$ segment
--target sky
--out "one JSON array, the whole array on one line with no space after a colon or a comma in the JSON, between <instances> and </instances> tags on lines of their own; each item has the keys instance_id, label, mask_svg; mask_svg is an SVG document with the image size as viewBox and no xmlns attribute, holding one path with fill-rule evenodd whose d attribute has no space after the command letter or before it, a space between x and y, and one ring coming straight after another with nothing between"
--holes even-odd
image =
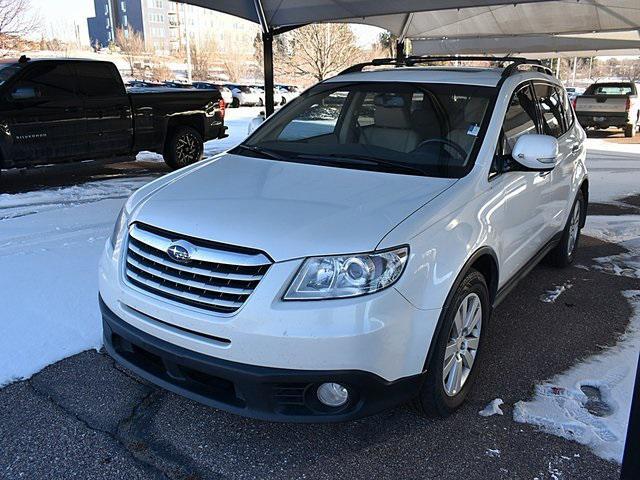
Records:
<instances>
[{"instance_id":1,"label":"sky","mask_svg":"<svg viewBox=\"0 0 640 480\"><path fill-rule=\"evenodd\" d=\"M35 32L32 37L39 38L44 32L45 37L54 37L68 41L75 41L75 31L74 24L79 26L81 42L85 45L89 45L87 26L87 18L95 15L93 0L30 0L34 11L39 13L43 26L43 32ZM353 29L361 46L369 45L375 41L381 29L363 25L353 25Z\"/></svg>"}]
</instances>

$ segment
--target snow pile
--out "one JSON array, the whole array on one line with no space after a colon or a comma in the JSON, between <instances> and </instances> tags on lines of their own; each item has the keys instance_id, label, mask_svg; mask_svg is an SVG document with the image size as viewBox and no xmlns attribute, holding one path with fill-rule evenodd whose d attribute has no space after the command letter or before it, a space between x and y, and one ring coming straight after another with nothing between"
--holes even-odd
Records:
<instances>
[{"instance_id":1,"label":"snow pile","mask_svg":"<svg viewBox=\"0 0 640 480\"><path fill-rule=\"evenodd\" d=\"M556 286L551 290L547 290L544 294L540 296L540 300L545 303L554 303L559 296L564 292L569 289L573 286L571 282L567 281L562 285Z\"/></svg>"},{"instance_id":2,"label":"snow pile","mask_svg":"<svg viewBox=\"0 0 640 480\"><path fill-rule=\"evenodd\" d=\"M549 383L537 386L534 399L527 402L518 402L514 407L514 421L536 425L545 431L589 446L598 455L606 459L621 462L624 449L625 438L640 346L640 291L623 292L634 308L634 314L625 333L616 346L589 358L556 377Z\"/></svg>"},{"instance_id":3,"label":"snow pile","mask_svg":"<svg viewBox=\"0 0 640 480\"><path fill-rule=\"evenodd\" d=\"M502 409L501 411L500 406L504 403L502 399L496 398L489 403L484 409L478 412L480 416L486 417L491 416L496 414L503 415Z\"/></svg>"},{"instance_id":4,"label":"snow pile","mask_svg":"<svg viewBox=\"0 0 640 480\"><path fill-rule=\"evenodd\" d=\"M0 219L0 289L2 296L0 347L0 386L13 380L29 377L47 365L90 348L99 348L102 344L102 332L97 300L97 263L105 241L112 231L116 216L127 194L136 187L135 183L102 182L69 188L0 197L0 211L9 212ZM31 215L12 215L20 211L30 211ZM9 210L7 204L15 207Z\"/></svg>"}]
</instances>

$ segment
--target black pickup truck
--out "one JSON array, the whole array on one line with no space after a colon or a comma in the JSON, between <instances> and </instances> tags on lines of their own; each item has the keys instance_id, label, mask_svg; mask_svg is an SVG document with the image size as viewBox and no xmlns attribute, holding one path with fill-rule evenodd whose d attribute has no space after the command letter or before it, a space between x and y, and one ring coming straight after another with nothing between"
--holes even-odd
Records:
<instances>
[{"instance_id":1,"label":"black pickup truck","mask_svg":"<svg viewBox=\"0 0 640 480\"><path fill-rule=\"evenodd\" d=\"M112 62L66 59L44 59L32 60L22 57L18 60L1 60L0 65L0 168L11 168L67 161L136 155L140 150L161 153L169 167L179 168L199 160L203 153L203 141L226 137L224 122L224 102L219 92L196 90L153 89L128 93L116 67Z\"/></svg>"}]
</instances>

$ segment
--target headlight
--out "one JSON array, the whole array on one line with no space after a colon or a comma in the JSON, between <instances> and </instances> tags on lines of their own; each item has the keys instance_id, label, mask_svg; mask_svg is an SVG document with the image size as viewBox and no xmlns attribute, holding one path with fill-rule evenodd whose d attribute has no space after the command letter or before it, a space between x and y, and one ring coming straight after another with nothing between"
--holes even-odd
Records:
<instances>
[{"instance_id":1,"label":"headlight","mask_svg":"<svg viewBox=\"0 0 640 480\"><path fill-rule=\"evenodd\" d=\"M294 300L340 298L352 297L376 292L385 288L396 282L403 272L408 255L408 247L400 247L395 249L376 253L338 256L316 257L306 259L290 285L283 300Z\"/></svg>"},{"instance_id":2,"label":"headlight","mask_svg":"<svg viewBox=\"0 0 640 480\"><path fill-rule=\"evenodd\" d=\"M110 243L114 250L118 241L122 236L126 230L128 223L128 216L125 207L123 207L119 214L112 233L110 237Z\"/></svg>"}]
</instances>

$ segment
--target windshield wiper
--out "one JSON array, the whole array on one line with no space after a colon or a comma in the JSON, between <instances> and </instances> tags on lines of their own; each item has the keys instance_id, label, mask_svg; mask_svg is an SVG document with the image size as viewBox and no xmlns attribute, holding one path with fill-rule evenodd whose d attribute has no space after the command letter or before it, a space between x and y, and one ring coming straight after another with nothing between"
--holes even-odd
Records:
<instances>
[{"instance_id":1,"label":"windshield wiper","mask_svg":"<svg viewBox=\"0 0 640 480\"><path fill-rule=\"evenodd\" d=\"M380 165L397 169L407 172L417 173L423 176L427 173L420 168L406 164L359 154L343 154L331 153L329 154L312 155L310 154L298 154L295 158L329 158L333 159L338 158L348 160L353 160L360 161L376 165Z\"/></svg>"},{"instance_id":2,"label":"windshield wiper","mask_svg":"<svg viewBox=\"0 0 640 480\"><path fill-rule=\"evenodd\" d=\"M236 149L244 149L271 159L288 161L290 158L282 155L272 150L266 149L260 147L241 144L236 147Z\"/></svg>"}]
</instances>

